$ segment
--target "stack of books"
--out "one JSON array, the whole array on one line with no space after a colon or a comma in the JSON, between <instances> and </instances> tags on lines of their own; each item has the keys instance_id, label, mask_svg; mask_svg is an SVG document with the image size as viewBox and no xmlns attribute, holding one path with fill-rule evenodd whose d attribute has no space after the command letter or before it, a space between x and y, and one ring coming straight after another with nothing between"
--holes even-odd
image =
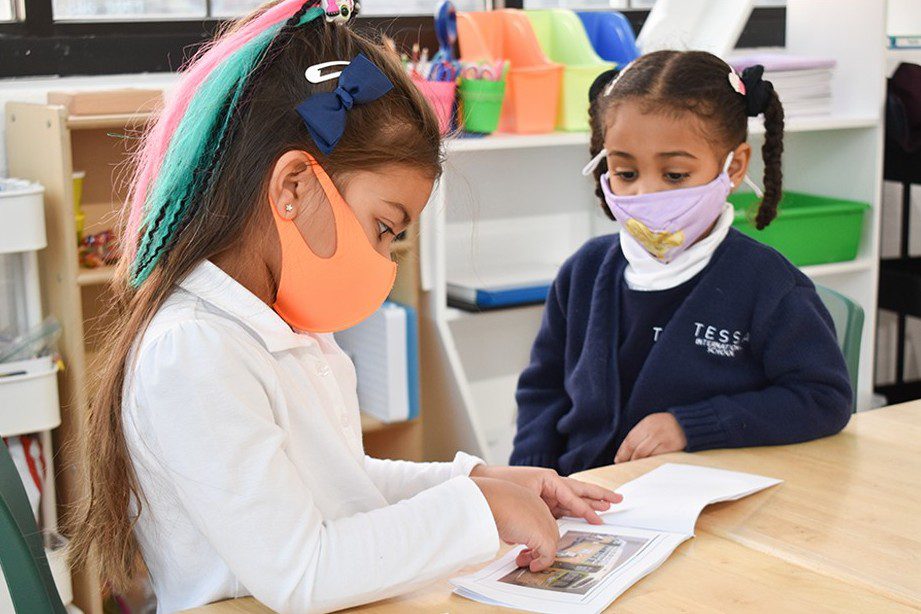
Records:
<instances>
[{"instance_id":1,"label":"stack of books","mask_svg":"<svg viewBox=\"0 0 921 614\"><path fill-rule=\"evenodd\" d=\"M389 301L367 319L353 327L335 334L336 342L352 360L355 366L357 379L357 395L361 411L385 423L399 422L417 418L419 411L418 325L416 312L412 307Z\"/></svg>"},{"instance_id":2,"label":"stack of books","mask_svg":"<svg viewBox=\"0 0 921 614\"><path fill-rule=\"evenodd\" d=\"M780 54L759 54L732 58L728 62L740 75L745 68L759 64L765 66L764 79L772 83L783 105L786 116L822 115L832 113L832 74L836 63L834 59Z\"/></svg>"}]
</instances>

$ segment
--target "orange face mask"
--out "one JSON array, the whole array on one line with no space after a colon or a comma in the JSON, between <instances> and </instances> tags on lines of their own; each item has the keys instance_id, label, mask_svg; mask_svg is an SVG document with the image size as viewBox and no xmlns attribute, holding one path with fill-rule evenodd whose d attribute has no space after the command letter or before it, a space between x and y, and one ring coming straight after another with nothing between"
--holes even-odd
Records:
<instances>
[{"instance_id":1,"label":"orange face mask","mask_svg":"<svg viewBox=\"0 0 921 614\"><path fill-rule=\"evenodd\" d=\"M293 220L287 220L280 216L275 206L271 206L281 245L282 258L280 279L273 309L295 330L318 333L337 332L353 326L368 317L383 304L394 285L397 267L395 263L378 253L373 247L357 218L321 166L311 159L315 174L332 207L336 232L336 252L328 258L321 258L312 251Z\"/></svg>"}]
</instances>

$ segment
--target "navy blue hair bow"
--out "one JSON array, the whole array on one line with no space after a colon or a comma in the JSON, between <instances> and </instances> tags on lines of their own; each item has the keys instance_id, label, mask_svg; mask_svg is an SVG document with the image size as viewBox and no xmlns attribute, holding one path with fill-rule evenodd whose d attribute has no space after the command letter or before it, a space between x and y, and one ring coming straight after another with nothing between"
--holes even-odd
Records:
<instances>
[{"instance_id":1,"label":"navy blue hair bow","mask_svg":"<svg viewBox=\"0 0 921 614\"><path fill-rule=\"evenodd\" d=\"M382 71L362 54L358 54L342 71L338 79L338 87L332 92L323 92L314 94L299 104L296 109L306 125L313 139L323 154L328 155L337 145L345 130L347 112L356 104L365 104L380 98L394 87Z\"/></svg>"}]
</instances>

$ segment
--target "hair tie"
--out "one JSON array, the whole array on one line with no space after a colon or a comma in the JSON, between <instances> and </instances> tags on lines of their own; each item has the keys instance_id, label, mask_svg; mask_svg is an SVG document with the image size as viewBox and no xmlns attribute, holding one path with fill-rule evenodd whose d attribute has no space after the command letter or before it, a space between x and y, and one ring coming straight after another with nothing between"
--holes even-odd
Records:
<instances>
[{"instance_id":1,"label":"hair tie","mask_svg":"<svg viewBox=\"0 0 921 614\"><path fill-rule=\"evenodd\" d=\"M741 77L741 81L744 86L743 96L745 96L746 112L749 117L754 117L764 112L767 108L771 101L774 90L772 82L763 80L764 65L754 65L743 70Z\"/></svg>"},{"instance_id":2,"label":"hair tie","mask_svg":"<svg viewBox=\"0 0 921 614\"><path fill-rule=\"evenodd\" d=\"M589 102L592 103L606 86L616 78L619 72L617 68L613 68L603 72L598 75L589 88Z\"/></svg>"},{"instance_id":3,"label":"hair tie","mask_svg":"<svg viewBox=\"0 0 921 614\"><path fill-rule=\"evenodd\" d=\"M334 91L313 94L298 105L296 109L306 125L315 143L324 155L329 155L339 142L345 130L347 113L355 104L364 104L377 100L394 87L385 74L363 54L358 54L338 75L339 84ZM345 62L327 62L322 65L312 66L305 71L306 78L315 82L327 79L318 75L320 66L328 66Z\"/></svg>"},{"instance_id":4,"label":"hair tie","mask_svg":"<svg viewBox=\"0 0 921 614\"><path fill-rule=\"evenodd\" d=\"M356 15L360 8L359 2L355 0L325 0L324 5L325 15L328 22L340 24L347 23L350 19Z\"/></svg>"}]
</instances>

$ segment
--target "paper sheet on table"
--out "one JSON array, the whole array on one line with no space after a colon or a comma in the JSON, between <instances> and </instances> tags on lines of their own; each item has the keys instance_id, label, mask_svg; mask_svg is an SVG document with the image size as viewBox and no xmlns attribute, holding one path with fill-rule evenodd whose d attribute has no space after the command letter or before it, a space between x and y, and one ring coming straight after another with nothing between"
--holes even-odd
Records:
<instances>
[{"instance_id":1,"label":"paper sheet on table","mask_svg":"<svg viewBox=\"0 0 921 614\"><path fill-rule=\"evenodd\" d=\"M697 519L705 506L714 503L739 499L782 482L782 480L751 474L684 464L667 463L616 489L624 498L623 503L602 515L607 524L693 535Z\"/></svg>"}]
</instances>

